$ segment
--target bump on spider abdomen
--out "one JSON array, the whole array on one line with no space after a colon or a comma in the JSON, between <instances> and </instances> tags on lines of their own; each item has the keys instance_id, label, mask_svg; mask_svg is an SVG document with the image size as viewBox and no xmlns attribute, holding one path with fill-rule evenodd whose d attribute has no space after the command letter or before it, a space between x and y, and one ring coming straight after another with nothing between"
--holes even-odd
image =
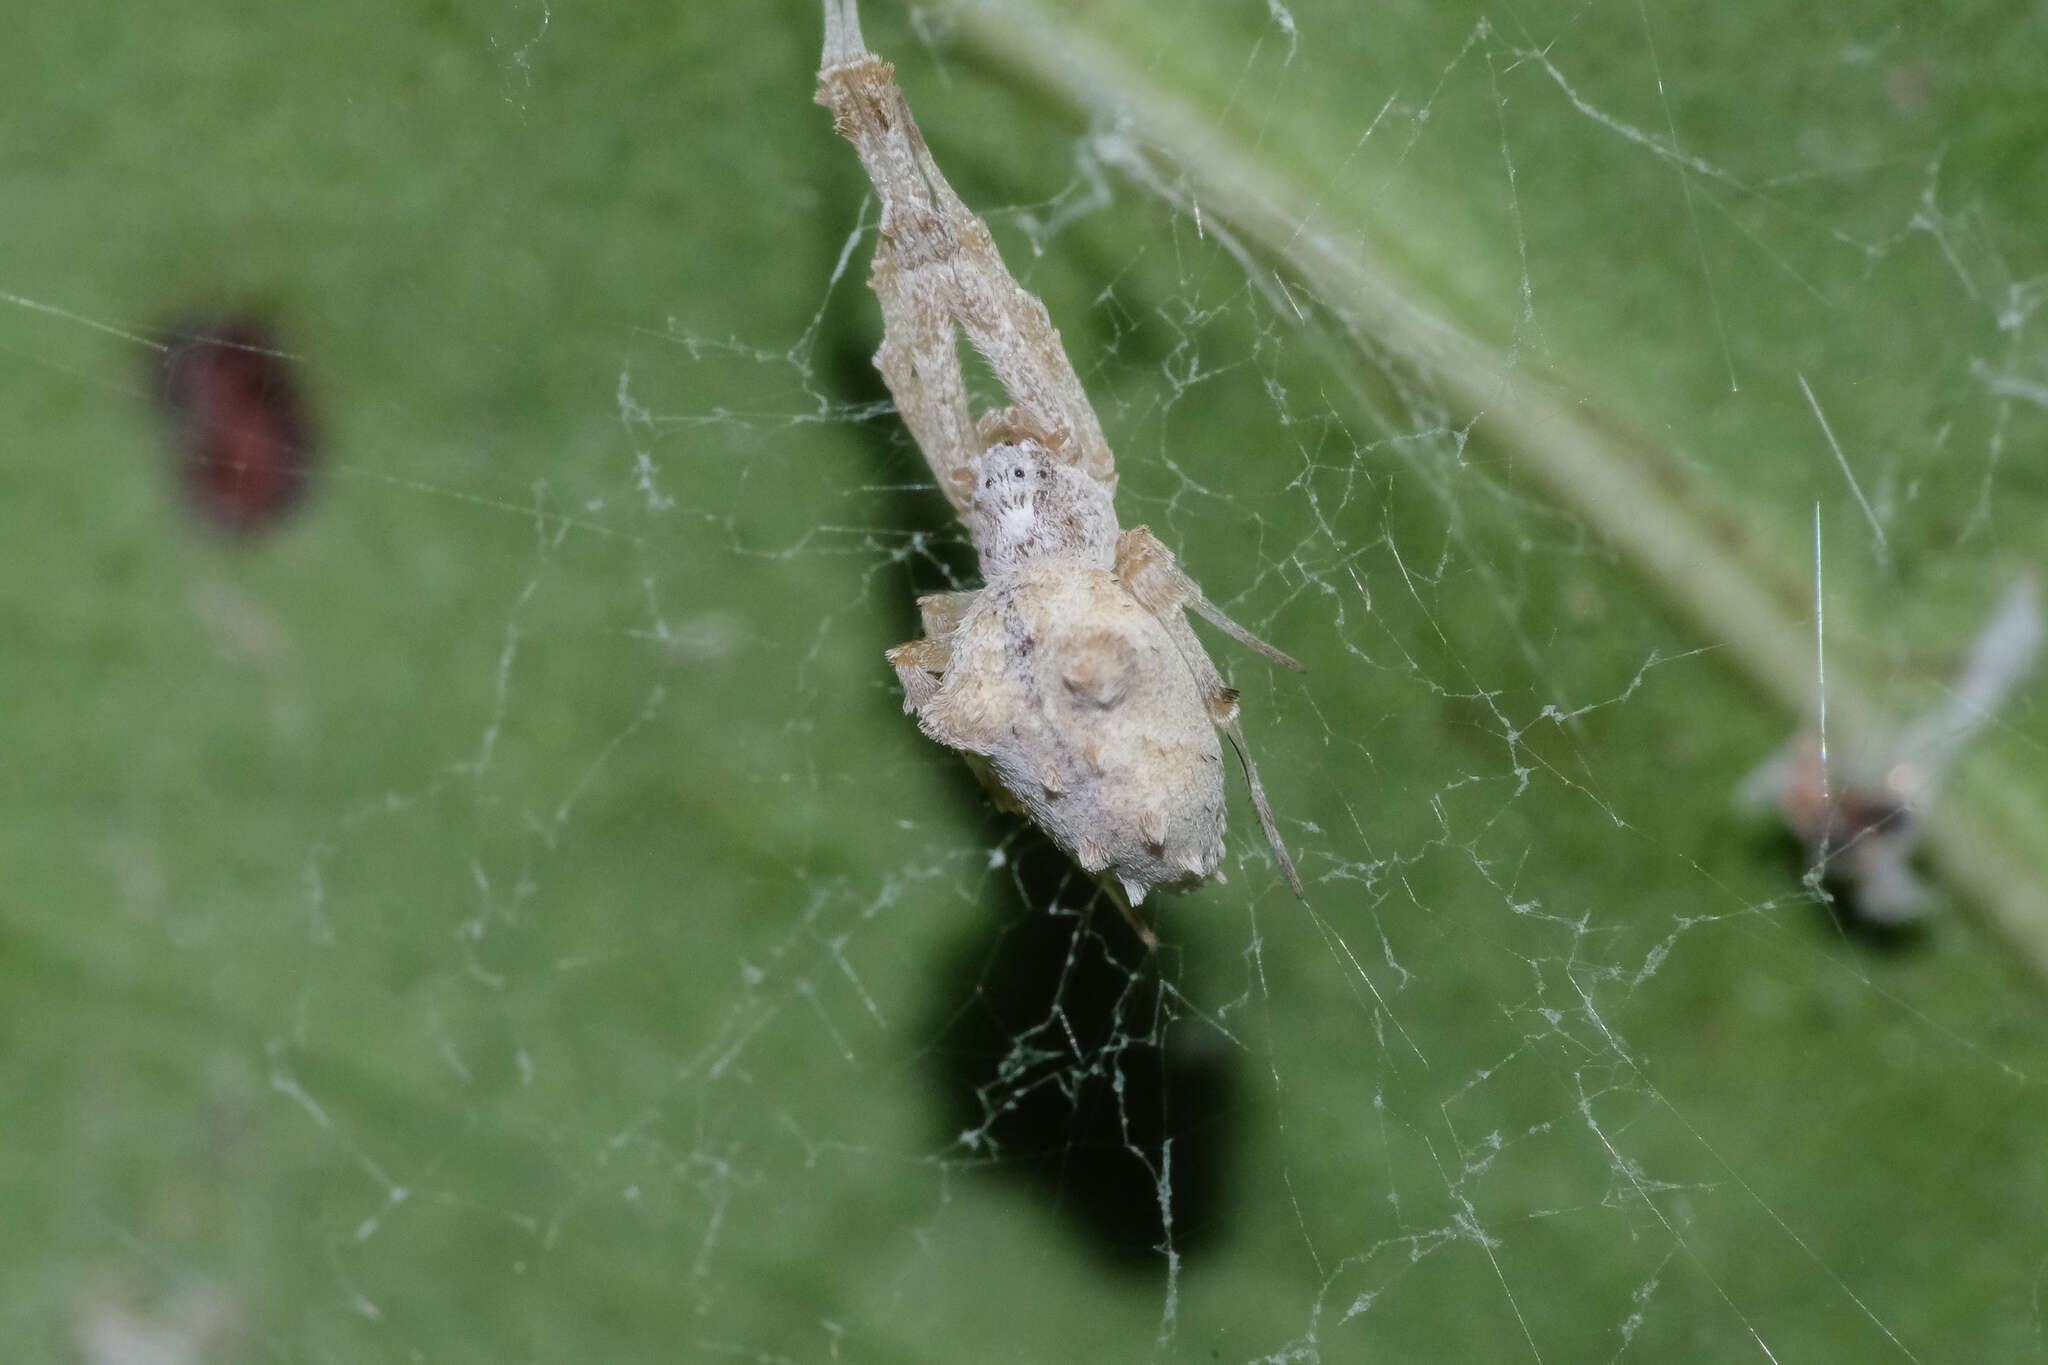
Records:
<instances>
[{"instance_id":1,"label":"bump on spider abdomen","mask_svg":"<svg viewBox=\"0 0 2048 1365\"><path fill-rule=\"evenodd\" d=\"M1107 709L1118 704L1129 691L1138 660L1137 650L1118 632L1090 628L1066 633L1061 679L1075 697L1098 708Z\"/></svg>"}]
</instances>

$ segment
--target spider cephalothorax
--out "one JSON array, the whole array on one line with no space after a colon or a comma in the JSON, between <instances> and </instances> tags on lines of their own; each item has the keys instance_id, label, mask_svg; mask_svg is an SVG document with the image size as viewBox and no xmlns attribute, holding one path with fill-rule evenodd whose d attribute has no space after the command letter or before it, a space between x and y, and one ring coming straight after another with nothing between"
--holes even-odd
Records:
<instances>
[{"instance_id":1,"label":"spider cephalothorax","mask_svg":"<svg viewBox=\"0 0 2048 1365\"><path fill-rule=\"evenodd\" d=\"M974 476L968 521L984 575L990 577L1018 569L1031 561L1052 556L1075 555L1104 570L1113 566L1118 527L1111 491L1073 467L1063 463L1035 439L992 446L970 460L968 467Z\"/></svg>"},{"instance_id":2,"label":"spider cephalothorax","mask_svg":"<svg viewBox=\"0 0 2048 1365\"><path fill-rule=\"evenodd\" d=\"M1238 751L1266 837L1290 885L1301 890L1243 738L1236 699L1186 622L1189 609L1268 657L1298 670L1299 664L1225 618L1145 526L1121 531L1114 508L1115 465L1092 409L1042 305L1009 277L986 226L958 200L933 160L887 65L864 48L853 0L825 0L826 40L818 96L857 151L884 204L872 281L886 324L877 363L938 481L974 538L985 586L920 599L924 637L887 652L924 734L964 754L1003 804L1025 812L1130 911L1151 891L1220 879L1225 815L1219 730ZM1014 403L975 419L970 407L956 341L963 330Z\"/></svg>"}]
</instances>

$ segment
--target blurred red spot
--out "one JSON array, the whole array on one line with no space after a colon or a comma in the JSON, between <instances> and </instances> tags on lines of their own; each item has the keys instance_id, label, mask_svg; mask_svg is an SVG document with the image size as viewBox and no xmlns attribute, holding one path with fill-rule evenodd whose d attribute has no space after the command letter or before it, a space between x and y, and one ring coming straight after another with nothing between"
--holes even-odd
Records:
<instances>
[{"instance_id":1,"label":"blurred red spot","mask_svg":"<svg viewBox=\"0 0 2048 1365\"><path fill-rule=\"evenodd\" d=\"M287 512L304 493L310 456L309 432L292 358L277 347L269 328L259 321L243 319L179 329L170 339L163 357L159 395L175 429L180 480L193 503L204 517L238 533L258 530Z\"/></svg>"}]
</instances>

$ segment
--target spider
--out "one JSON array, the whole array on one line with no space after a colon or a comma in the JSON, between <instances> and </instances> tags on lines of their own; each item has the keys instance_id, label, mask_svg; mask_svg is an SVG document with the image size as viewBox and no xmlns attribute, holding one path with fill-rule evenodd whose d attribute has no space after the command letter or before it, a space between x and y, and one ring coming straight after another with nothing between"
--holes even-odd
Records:
<instances>
[{"instance_id":1,"label":"spider","mask_svg":"<svg viewBox=\"0 0 2048 1365\"><path fill-rule=\"evenodd\" d=\"M871 284L880 301L885 331L875 362L952 508L970 530L985 586L919 598L923 637L886 651L923 733L962 754L1004 809L1024 812L1108 892L1147 945L1157 941L1134 911L1150 892L1221 881L1225 808L1219 731L1233 743L1272 853L1297 896L1302 885L1277 829L1239 720L1238 698L1205 652L1183 612L1191 610L1266 657L1297 671L1302 665L1225 617L1145 525L1122 531L1114 507L1116 466L1095 414L1042 304L1005 270L987 226L960 201L935 163L888 65L864 47L855 0L825 0L825 38L817 97L855 148L883 204ZM1012 403L974 417L957 348L960 330L987 362Z\"/></svg>"}]
</instances>

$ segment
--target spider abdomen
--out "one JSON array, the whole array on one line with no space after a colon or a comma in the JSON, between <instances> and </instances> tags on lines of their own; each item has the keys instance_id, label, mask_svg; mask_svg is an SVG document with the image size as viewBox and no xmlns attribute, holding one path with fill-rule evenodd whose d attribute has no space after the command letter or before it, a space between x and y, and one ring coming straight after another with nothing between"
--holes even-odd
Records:
<instances>
[{"instance_id":1,"label":"spider abdomen","mask_svg":"<svg viewBox=\"0 0 2048 1365\"><path fill-rule=\"evenodd\" d=\"M949 641L950 657L937 690L919 711L921 727L932 739L983 758L990 778L1088 872L1114 877L1134 905L1155 887L1187 888L1213 876L1222 858L1225 813L1220 742L1194 676L1164 628L1115 575L1075 554L1038 559L991 581L962 616Z\"/></svg>"}]
</instances>

